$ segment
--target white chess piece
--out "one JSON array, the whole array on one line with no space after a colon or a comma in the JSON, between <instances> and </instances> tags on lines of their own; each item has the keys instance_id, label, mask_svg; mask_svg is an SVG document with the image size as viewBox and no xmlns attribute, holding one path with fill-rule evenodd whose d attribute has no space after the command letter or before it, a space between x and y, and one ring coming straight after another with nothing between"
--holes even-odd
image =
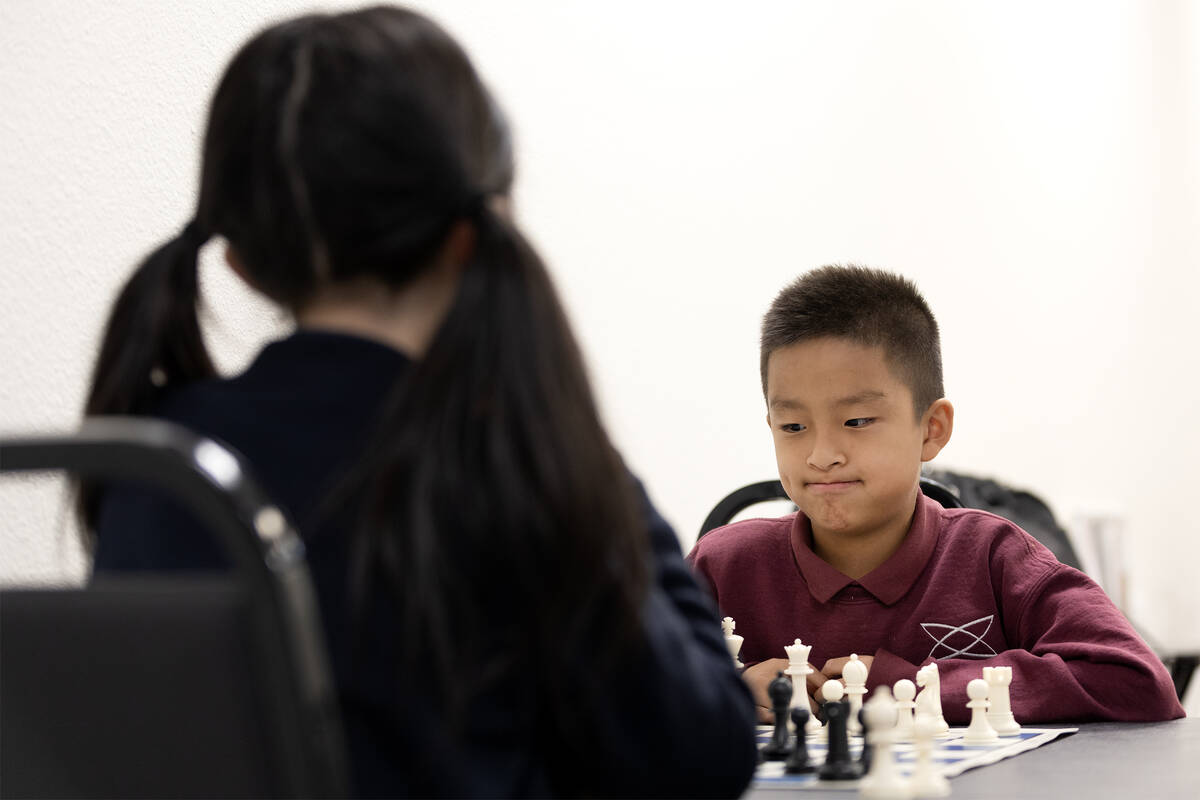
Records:
<instances>
[{"instance_id":1,"label":"white chess piece","mask_svg":"<svg viewBox=\"0 0 1200 800\"><path fill-rule=\"evenodd\" d=\"M1021 726L1017 723L1011 710L1009 688L1012 681L1012 666L983 667L983 678L989 685L988 699L990 704L986 718L1000 736L1011 736L1020 732Z\"/></svg>"},{"instance_id":2,"label":"white chess piece","mask_svg":"<svg viewBox=\"0 0 1200 800\"><path fill-rule=\"evenodd\" d=\"M840 701L844 696L844 687L840 680L834 679L830 679L823 683L821 693L824 701L829 702L833 702ZM827 738L828 730L824 726L818 730L823 739Z\"/></svg>"},{"instance_id":3,"label":"white chess piece","mask_svg":"<svg viewBox=\"0 0 1200 800\"><path fill-rule=\"evenodd\" d=\"M951 792L949 782L945 776L939 772L934 763L934 740L940 731L938 720L930 714L918 713L914 723L914 748L916 752L916 759L910 779L911 790L914 796L923 798L948 796Z\"/></svg>"},{"instance_id":4,"label":"white chess piece","mask_svg":"<svg viewBox=\"0 0 1200 800\"><path fill-rule=\"evenodd\" d=\"M736 623L731 617L725 616L721 622L727 648L733 660L735 668L742 668L743 666L738 657L741 648L745 637L733 633Z\"/></svg>"},{"instance_id":5,"label":"white chess piece","mask_svg":"<svg viewBox=\"0 0 1200 800\"><path fill-rule=\"evenodd\" d=\"M894 684L893 691L897 712L897 719L894 731L894 741L910 741L913 736L916 687L912 680L902 679Z\"/></svg>"},{"instance_id":6,"label":"white chess piece","mask_svg":"<svg viewBox=\"0 0 1200 800\"><path fill-rule=\"evenodd\" d=\"M861 780L859 793L861 797L877 800L907 800L913 796L910 785L900 772L896 763L892 749L896 710L890 691L887 686L878 686L873 695L864 705L864 715L867 728L867 741L874 749L868 774Z\"/></svg>"},{"instance_id":7,"label":"white chess piece","mask_svg":"<svg viewBox=\"0 0 1200 800\"><path fill-rule=\"evenodd\" d=\"M990 744L998 741L998 736L996 732L988 721L986 712L989 705L988 697L989 686L987 682L979 677L970 681L967 685L967 692L970 699L966 705L972 712L970 724L964 733L962 739L965 744Z\"/></svg>"},{"instance_id":8,"label":"white chess piece","mask_svg":"<svg viewBox=\"0 0 1200 800\"><path fill-rule=\"evenodd\" d=\"M862 733L862 727L858 717L862 705L862 697L866 692L866 682L868 671L866 664L858 658L857 654L852 654L843 668L842 675L846 682L845 693L849 699L848 732L855 735Z\"/></svg>"},{"instance_id":9,"label":"white chess piece","mask_svg":"<svg viewBox=\"0 0 1200 800\"><path fill-rule=\"evenodd\" d=\"M801 639L797 638L792 645L785 645L785 649L789 662L789 666L784 672L791 677L793 685L793 695L789 709L808 703L807 678L814 670L807 664L812 645L803 645ZM822 725L814 713L810 715L805 727L805 732L812 733L822 730Z\"/></svg>"},{"instance_id":10,"label":"white chess piece","mask_svg":"<svg viewBox=\"0 0 1200 800\"><path fill-rule=\"evenodd\" d=\"M936 663L932 662L918 670L916 677L916 684L923 688L916 700L917 705L916 715L926 714L934 718L937 723L939 735L948 733L949 727L943 715L941 700L940 683L940 674Z\"/></svg>"}]
</instances>

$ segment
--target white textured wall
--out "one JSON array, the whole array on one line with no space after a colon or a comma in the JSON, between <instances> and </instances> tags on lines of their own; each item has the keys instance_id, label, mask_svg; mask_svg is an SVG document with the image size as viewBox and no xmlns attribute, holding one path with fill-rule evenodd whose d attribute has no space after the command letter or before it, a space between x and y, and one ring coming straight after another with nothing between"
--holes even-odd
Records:
<instances>
[{"instance_id":1,"label":"white textured wall","mask_svg":"<svg viewBox=\"0 0 1200 800\"><path fill-rule=\"evenodd\" d=\"M1200 12L1189 2L822 3L421 2L465 43L513 116L520 143L519 213L555 271L584 343L613 433L687 546L710 505L730 488L774 474L757 381L756 327L773 293L802 270L827 262L852 260L903 271L922 285L943 326L948 393L958 406L958 429L940 463L1038 489L1066 522L1076 514L1117 514L1126 521L1128 592L1134 616L1158 638L1200 645L1199 526L1192 501L1200 449L1195 346L1200 220ZM132 261L187 219L194 198L198 139L209 92L234 47L266 21L308 6L294 1L177 3L10 0L0 5L0 359L0 428L68 427L76 420L102 315ZM59 579L80 573L53 489L0 488L0 582ZM229 281L210 251L203 271L220 362L234 369L282 322Z\"/></svg>"}]
</instances>

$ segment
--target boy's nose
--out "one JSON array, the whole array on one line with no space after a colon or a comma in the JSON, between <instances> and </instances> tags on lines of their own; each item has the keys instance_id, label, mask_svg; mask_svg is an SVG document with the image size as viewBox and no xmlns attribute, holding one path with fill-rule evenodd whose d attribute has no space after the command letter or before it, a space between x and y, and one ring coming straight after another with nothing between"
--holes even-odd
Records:
<instances>
[{"instance_id":1,"label":"boy's nose","mask_svg":"<svg viewBox=\"0 0 1200 800\"><path fill-rule=\"evenodd\" d=\"M818 437L807 459L807 464L815 469L826 471L845 463L845 456L832 437Z\"/></svg>"}]
</instances>

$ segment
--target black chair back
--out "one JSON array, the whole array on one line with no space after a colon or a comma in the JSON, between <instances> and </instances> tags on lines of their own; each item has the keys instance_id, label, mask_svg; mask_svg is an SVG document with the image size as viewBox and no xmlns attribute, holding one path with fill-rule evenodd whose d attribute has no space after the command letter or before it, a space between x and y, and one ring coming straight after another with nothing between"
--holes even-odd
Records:
<instances>
[{"instance_id":1,"label":"black chair back","mask_svg":"<svg viewBox=\"0 0 1200 800\"><path fill-rule=\"evenodd\" d=\"M747 485L736 490L725 497L714 506L702 525L698 538L703 536L708 532L732 521L737 514L754 505L761 503L789 499L780 480L769 480ZM922 476L920 480L921 491L947 508L957 508L963 505L950 488L935 480Z\"/></svg>"},{"instance_id":2,"label":"black chair back","mask_svg":"<svg viewBox=\"0 0 1200 800\"><path fill-rule=\"evenodd\" d=\"M134 574L102 577L85 589L7 589L0 593L0 789L2 797L262 797L345 796L348 790L340 719L303 544L285 516L249 478L240 459L226 448L175 425L146 419L94 418L73 434L0 438L0 472L63 471L93 480L130 480L163 488L189 507L221 539L234 567L228 574L194 575Z\"/></svg>"}]
</instances>

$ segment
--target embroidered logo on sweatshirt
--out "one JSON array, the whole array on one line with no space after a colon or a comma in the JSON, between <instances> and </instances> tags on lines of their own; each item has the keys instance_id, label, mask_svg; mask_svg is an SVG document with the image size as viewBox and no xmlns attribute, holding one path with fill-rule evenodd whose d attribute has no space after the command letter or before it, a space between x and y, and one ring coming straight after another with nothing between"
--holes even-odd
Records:
<instances>
[{"instance_id":1,"label":"embroidered logo on sweatshirt","mask_svg":"<svg viewBox=\"0 0 1200 800\"><path fill-rule=\"evenodd\" d=\"M962 657L975 658L988 658L998 655L983 639L989 631L994 619L994 615L989 615L957 626L940 623L920 623L922 628L935 642L927 657L936 659Z\"/></svg>"}]
</instances>

